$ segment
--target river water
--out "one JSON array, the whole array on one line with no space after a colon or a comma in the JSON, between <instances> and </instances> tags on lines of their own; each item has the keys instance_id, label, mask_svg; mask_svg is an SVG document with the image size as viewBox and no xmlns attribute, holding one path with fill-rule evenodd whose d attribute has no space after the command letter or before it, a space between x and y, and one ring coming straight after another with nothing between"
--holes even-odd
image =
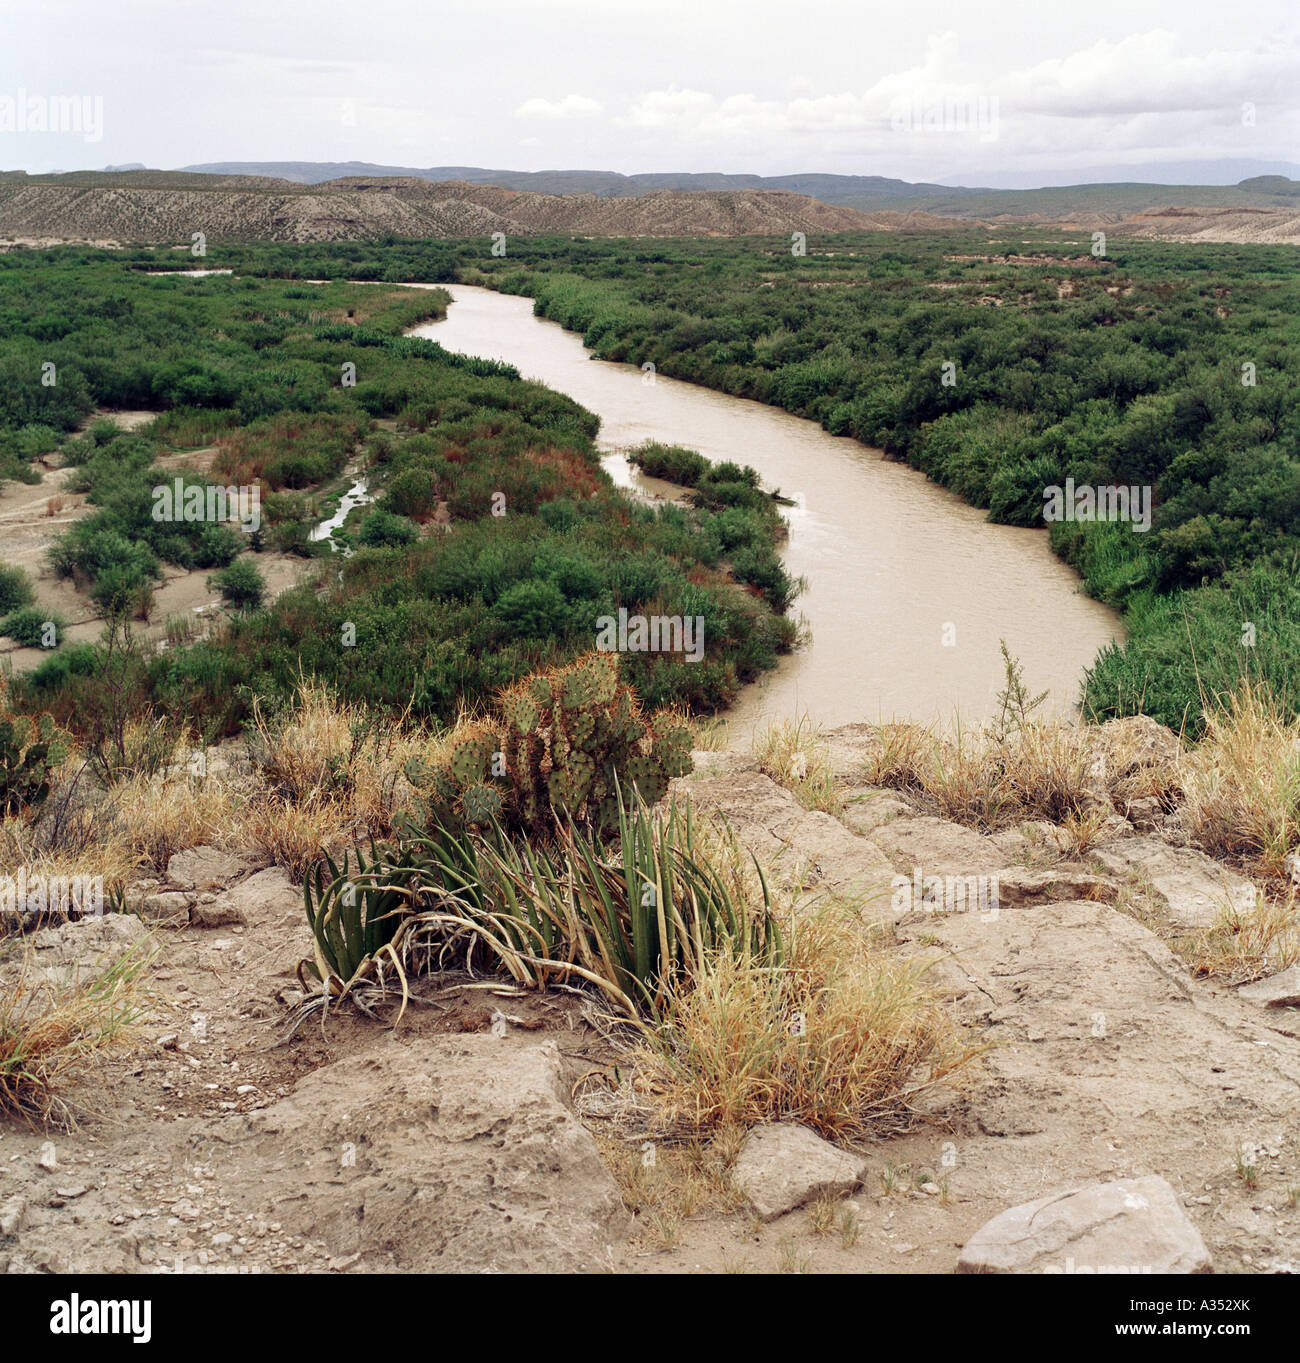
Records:
<instances>
[{"instance_id":1,"label":"river water","mask_svg":"<svg viewBox=\"0 0 1300 1363\"><path fill-rule=\"evenodd\" d=\"M414 329L452 351L506 361L599 415L606 467L619 484L653 494L661 485L643 482L619 452L648 439L695 448L711 459L754 465L768 487L795 498L798 505L783 509L791 529L783 555L788 570L808 583L793 609L811 628L811 641L744 693L728 716L737 739L771 719L808 716L825 725L896 718L944 725L989 717L1004 679L998 640L1005 639L1034 693L1051 691L1045 710L1069 714L1077 703L1083 671L1122 627L1114 613L1080 593L1077 575L1049 552L1046 531L996 525L925 476L850 438L833 437L815 424L766 405L655 374L653 384L634 366L592 360L577 336L533 315L531 300L464 285L448 285L454 301L445 320Z\"/></svg>"}]
</instances>

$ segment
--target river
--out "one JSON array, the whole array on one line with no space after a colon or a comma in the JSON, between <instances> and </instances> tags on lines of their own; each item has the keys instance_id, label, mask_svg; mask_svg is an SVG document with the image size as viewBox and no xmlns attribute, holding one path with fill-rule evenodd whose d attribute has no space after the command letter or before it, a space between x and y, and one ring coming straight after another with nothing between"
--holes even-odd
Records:
<instances>
[{"instance_id":1,"label":"river","mask_svg":"<svg viewBox=\"0 0 1300 1363\"><path fill-rule=\"evenodd\" d=\"M795 498L798 505L783 509L791 527L783 561L808 584L793 609L809 623L812 640L744 693L728 715L736 738L771 719L807 715L825 725L894 718L943 725L989 717L1003 683L1000 638L1023 663L1026 685L1051 692L1043 711L1070 713L1077 703L1083 671L1122 627L1114 613L1080 593L1078 576L1050 552L1046 531L997 525L919 472L884 458L881 452L769 406L656 374L653 383L634 366L592 360L578 336L533 315L531 300L468 285L446 285L454 300L445 319L413 330L453 351L507 361L529 377L567 394L601 418L600 447L610 474L623 486L648 490L619 452L648 439L695 448L711 459L754 465L768 487Z\"/></svg>"}]
</instances>

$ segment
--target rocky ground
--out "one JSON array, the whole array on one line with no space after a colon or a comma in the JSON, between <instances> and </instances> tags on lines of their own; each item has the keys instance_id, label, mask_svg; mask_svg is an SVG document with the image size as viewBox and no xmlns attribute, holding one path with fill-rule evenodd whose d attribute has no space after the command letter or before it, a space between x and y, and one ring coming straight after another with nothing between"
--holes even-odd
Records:
<instances>
[{"instance_id":1,"label":"rocky ground","mask_svg":"<svg viewBox=\"0 0 1300 1363\"><path fill-rule=\"evenodd\" d=\"M890 1272L1136 1270L1288 1273L1300 1263L1299 981L1290 977L1242 988L1196 979L1178 951L1187 934L1250 889L1240 876L1195 852L1146 808L1114 813L1095 848L1073 860L1051 824L984 836L859 779L875 731L863 724L832 732L829 751L845 814L810 813L743 754L697 754L698 772L681 783L700 805L724 811L741 838L785 883L858 894L894 951L929 958L934 988L990 1046L967 1085L935 1096L914 1127L854 1150L836 1149L802 1127L783 1124L751 1131L713 1193L682 1194L696 1150L629 1131L574 1097L588 1076L619 1059L573 994L539 996L487 978L429 976L397 1030L351 1015L310 1021L282 1042L308 937L300 894L281 871L215 848L177 854L162 880L133 887L130 915L46 929L33 939L37 967L61 971L153 937L152 1013L140 1049L111 1060L74 1133L0 1125L0 1269L11 1271L817 1271ZM895 876L998 875L998 911L933 913L901 901Z\"/></svg>"}]
</instances>

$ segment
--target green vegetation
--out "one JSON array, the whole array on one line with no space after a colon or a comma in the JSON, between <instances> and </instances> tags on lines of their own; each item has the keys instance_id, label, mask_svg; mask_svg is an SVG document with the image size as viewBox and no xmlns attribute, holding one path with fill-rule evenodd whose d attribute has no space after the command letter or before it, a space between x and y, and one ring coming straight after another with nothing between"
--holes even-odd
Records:
<instances>
[{"instance_id":1,"label":"green vegetation","mask_svg":"<svg viewBox=\"0 0 1300 1363\"><path fill-rule=\"evenodd\" d=\"M423 798L425 825L489 827L498 824L544 837L553 830L557 816L569 816L606 833L618 825L620 794L635 792L652 805L666 796L670 779L691 771L690 731L667 714L643 718L636 694L619 680L618 658L614 653L594 653L568 666L538 673L499 695L497 714L490 719L456 726L439 761L408 766L407 777Z\"/></svg>"},{"instance_id":2,"label":"green vegetation","mask_svg":"<svg viewBox=\"0 0 1300 1363\"><path fill-rule=\"evenodd\" d=\"M8 614L18 609L32 605L34 600L34 593L30 579L25 571L16 565L0 564L0 614Z\"/></svg>"},{"instance_id":3,"label":"green vegetation","mask_svg":"<svg viewBox=\"0 0 1300 1363\"><path fill-rule=\"evenodd\" d=\"M11 638L19 645L29 647L58 647L65 624L62 616L34 607L25 607L14 611L0 619L0 635Z\"/></svg>"},{"instance_id":4,"label":"green vegetation","mask_svg":"<svg viewBox=\"0 0 1300 1363\"><path fill-rule=\"evenodd\" d=\"M224 600L240 610L251 610L261 606L265 592L265 580L255 565L244 559L231 564L213 576L213 582L219 590Z\"/></svg>"},{"instance_id":5,"label":"green vegetation","mask_svg":"<svg viewBox=\"0 0 1300 1363\"><path fill-rule=\"evenodd\" d=\"M7 816L19 810L40 804L49 795L52 772L67 754L66 736L59 731L48 714L30 716L13 713L8 703L8 679L0 672L0 814Z\"/></svg>"},{"instance_id":6,"label":"green vegetation","mask_svg":"<svg viewBox=\"0 0 1300 1363\"><path fill-rule=\"evenodd\" d=\"M529 242L511 262L472 258L475 279L535 298L537 312L581 333L596 354L776 405L899 456L1007 524L1043 525L1044 488L1065 485L1152 487L1156 513L1150 534L1105 521L1054 524L1052 546L1080 572L1090 593L1125 612L1130 641L1103 654L1088 680L1084 704L1095 718L1130 713L1138 704L1166 724L1200 731L1206 699L1248 674L1271 682L1292 706L1300 705L1294 659L1300 644L1298 617L1266 605L1292 596L1300 553L1300 263L1295 248L1113 242L1100 260L1059 233L1041 232L1028 241L952 235L836 237L793 257L787 243L740 239L685 243ZM690 479L691 460L660 450L645 471ZM1245 602L1255 609L1229 629L1231 612Z\"/></svg>"},{"instance_id":7,"label":"green vegetation","mask_svg":"<svg viewBox=\"0 0 1300 1363\"><path fill-rule=\"evenodd\" d=\"M385 961L393 965L405 990L402 960L416 943L439 962L486 958L519 981L537 985L586 982L628 1018L659 1016L675 994L723 957L759 970L775 971L782 962L783 944L765 883L752 899L736 891L719 871L689 810L651 811L643 802L616 800L616 852L584 825L562 821L553 846L538 846L493 826L464 834L436 828L359 857L356 872L327 860L303 891L316 954L304 967L322 984L320 999L355 997L374 982Z\"/></svg>"},{"instance_id":8,"label":"green vegetation","mask_svg":"<svg viewBox=\"0 0 1300 1363\"><path fill-rule=\"evenodd\" d=\"M674 652L625 654L621 675L646 705L718 710L795 642L795 626L781 615L795 592L774 551L783 524L750 470L726 469L695 508L637 505L613 487L593 446L598 420L567 398L520 378L511 366L455 355L402 331L445 311L446 294L343 284L309 285L268 277L281 267L282 248L250 248L236 276L157 278L142 273L174 263L167 252L19 251L0 257L0 369L11 381L0 414L13 473L53 443L75 469L69 486L94 508L55 542L49 561L110 615L147 617L163 566L216 570L211 581L238 610L196 643L177 638L166 652L135 651L124 664L121 704L132 713L158 712L211 738L240 729L259 700L284 701L311 675L325 679L344 701L445 723L542 667L566 664L594 647L601 617L627 612L702 619L704 650L698 663ZM19 686L25 704L45 707L72 729L98 709L97 644L63 663L51 658ZM328 560L329 568L268 603L258 589L265 578L243 549ZM360 469L377 505L352 514L330 543L311 540L311 530ZM261 523L244 535L232 515L181 513L224 489L256 489ZM98 407L155 409L157 419L128 433L107 418L74 435ZM379 249L367 245L355 260L331 248L331 270L370 280L384 274L359 258ZM190 454L206 472L177 469ZM305 265L316 248L290 248Z\"/></svg>"}]
</instances>

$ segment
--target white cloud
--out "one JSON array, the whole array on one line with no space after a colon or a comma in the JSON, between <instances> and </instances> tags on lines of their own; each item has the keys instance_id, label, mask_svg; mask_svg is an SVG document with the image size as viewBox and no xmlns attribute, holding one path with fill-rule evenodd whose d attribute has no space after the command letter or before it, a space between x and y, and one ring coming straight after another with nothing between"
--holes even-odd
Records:
<instances>
[{"instance_id":1,"label":"white cloud","mask_svg":"<svg viewBox=\"0 0 1300 1363\"><path fill-rule=\"evenodd\" d=\"M558 101L552 101L542 98L530 98L515 111L515 117L522 118L557 120L579 119L597 116L604 111L600 102L581 95L571 94Z\"/></svg>"},{"instance_id":2,"label":"white cloud","mask_svg":"<svg viewBox=\"0 0 1300 1363\"><path fill-rule=\"evenodd\" d=\"M690 88L650 90L635 97L615 122L622 128L685 147L715 146L721 158L760 143L777 159L806 156L813 146L819 154L907 154L927 145L933 152L935 131L986 142L998 140L1004 153L1043 152L1065 159L1117 150L1198 146L1207 154L1259 154L1239 144L1243 102L1280 105L1278 119L1289 122L1294 89L1300 84L1300 48L1286 42L1240 50L1193 53L1169 30L1155 30L1113 42L1103 40L1067 55L1002 72L980 72L962 61L956 34L945 33L929 38L923 58L862 90L772 99L750 92L721 95Z\"/></svg>"}]
</instances>

